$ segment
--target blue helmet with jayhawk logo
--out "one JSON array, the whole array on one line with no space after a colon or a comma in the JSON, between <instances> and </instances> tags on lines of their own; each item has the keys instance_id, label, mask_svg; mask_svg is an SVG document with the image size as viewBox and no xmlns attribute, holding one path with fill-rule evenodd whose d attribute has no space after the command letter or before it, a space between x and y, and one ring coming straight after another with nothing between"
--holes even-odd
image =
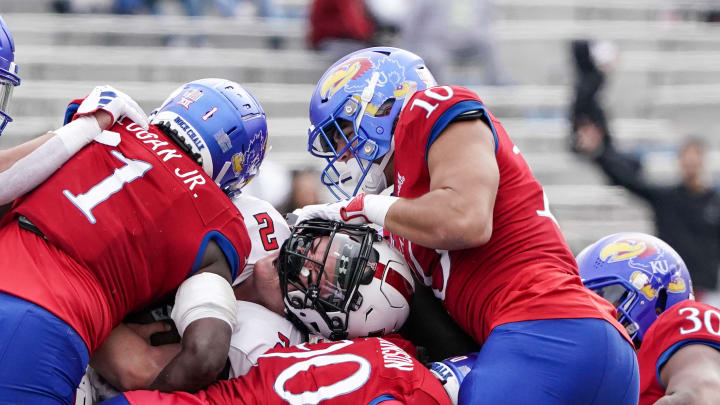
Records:
<instances>
[{"instance_id":1,"label":"blue helmet with jayhawk logo","mask_svg":"<svg viewBox=\"0 0 720 405\"><path fill-rule=\"evenodd\" d=\"M13 39L8 27L4 20L0 16L0 135L7 124L13 120L8 113L7 109L14 87L19 86L21 81L18 75L18 68L14 61L14 51L15 51Z\"/></svg>"},{"instance_id":2,"label":"blue helmet with jayhawk logo","mask_svg":"<svg viewBox=\"0 0 720 405\"><path fill-rule=\"evenodd\" d=\"M308 147L311 154L325 159L328 163L321 175L322 181L337 198L345 198L357 194L373 163L392 154L392 139L394 126L405 102L417 91L436 85L436 81L419 56L401 49L388 47L376 47L356 51L340 59L327 70L318 83L310 101L310 124ZM348 150L352 154L354 169L340 170L335 165ZM351 179L357 183L352 192L347 192L342 184ZM344 147L339 148L338 138L344 141Z\"/></svg>"},{"instance_id":3,"label":"blue helmet with jayhawk logo","mask_svg":"<svg viewBox=\"0 0 720 405\"><path fill-rule=\"evenodd\" d=\"M638 347L646 331L663 311L682 300L693 298L693 290L690 275L682 259L675 250L659 238L644 233L618 233L603 238L583 250L576 258L584 285L613 304L618 311L618 319L625 327Z\"/></svg>"},{"instance_id":4,"label":"blue helmet with jayhawk logo","mask_svg":"<svg viewBox=\"0 0 720 405\"><path fill-rule=\"evenodd\" d=\"M256 175L265 155L267 142L267 128L266 115L258 102L250 93L237 83L223 79L202 79L185 84L173 92L160 107L151 114L151 124L169 126L170 132L177 135L181 144L188 148L187 152L197 160L207 174L228 194L236 193Z\"/></svg>"}]
</instances>

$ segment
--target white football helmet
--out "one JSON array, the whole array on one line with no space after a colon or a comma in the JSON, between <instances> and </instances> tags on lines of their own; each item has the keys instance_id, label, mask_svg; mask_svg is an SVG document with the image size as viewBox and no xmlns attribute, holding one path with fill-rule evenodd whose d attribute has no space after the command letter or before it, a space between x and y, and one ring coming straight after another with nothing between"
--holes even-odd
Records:
<instances>
[{"instance_id":1,"label":"white football helmet","mask_svg":"<svg viewBox=\"0 0 720 405\"><path fill-rule=\"evenodd\" d=\"M351 225L333 221L317 220L307 220L295 226L290 237L283 246L277 264L284 301L289 318L305 326L310 333L318 333L332 340L383 335L397 331L407 319L414 290L414 283L412 274L401 254L393 248L371 227Z\"/></svg>"}]
</instances>

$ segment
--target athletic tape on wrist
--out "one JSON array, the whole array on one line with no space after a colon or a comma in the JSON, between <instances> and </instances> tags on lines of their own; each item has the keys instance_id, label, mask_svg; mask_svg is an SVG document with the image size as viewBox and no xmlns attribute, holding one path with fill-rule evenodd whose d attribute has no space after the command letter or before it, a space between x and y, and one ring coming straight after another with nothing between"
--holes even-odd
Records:
<instances>
[{"instance_id":1,"label":"athletic tape on wrist","mask_svg":"<svg viewBox=\"0 0 720 405\"><path fill-rule=\"evenodd\" d=\"M185 330L193 321L204 318L216 318L227 322L234 331L237 320L237 306L233 290L227 280L216 274L207 272L192 276L183 282L176 293L175 302L171 316L177 327L179 333L182 337Z\"/></svg>"},{"instance_id":2,"label":"athletic tape on wrist","mask_svg":"<svg viewBox=\"0 0 720 405\"><path fill-rule=\"evenodd\" d=\"M71 155L75 154L78 151L93 140L97 136L102 132L96 119L94 116L86 116L78 118L66 125L53 131L56 135L63 143Z\"/></svg>"},{"instance_id":3,"label":"athletic tape on wrist","mask_svg":"<svg viewBox=\"0 0 720 405\"><path fill-rule=\"evenodd\" d=\"M385 218L390 207L400 199L398 197L386 195L365 195L364 200L364 209L366 218L370 221L382 227L384 227Z\"/></svg>"}]
</instances>

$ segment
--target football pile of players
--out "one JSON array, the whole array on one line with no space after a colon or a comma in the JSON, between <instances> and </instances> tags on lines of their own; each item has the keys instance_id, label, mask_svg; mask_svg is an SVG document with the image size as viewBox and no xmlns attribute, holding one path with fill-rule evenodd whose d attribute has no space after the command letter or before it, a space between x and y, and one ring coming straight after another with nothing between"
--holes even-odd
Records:
<instances>
[{"instance_id":1,"label":"football pile of players","mask_svg":"<svg viewBox=\"0 0 720 405\"><path fill-rule=\"evenodd\" d=\"M0 154L0 403L37 404L518 404L708 404L720 399L720 310L694 301L691 278L681 258L670 246L653 236L631 232L606 236L574 258L552 214L545 193L505 129L476 94L462 86L438 85L420 56L398 48L380 47L352 52L329 67L310 96L308 151L325 162L320 180L339 201L298 208L290 225L271 204L241 192L257 174L268 148L267 118L260 102L238 83L224 79L200 79L180 86L148 117L129 95L104 84L68 104L64 126ZM14 87L21 85L10 30L0 18L0 132L13 119L6 113ZM460 328L454 335L424 305L428 304ZM458 342L472 341L470 351Z\"/></svg>"}]
</instances>

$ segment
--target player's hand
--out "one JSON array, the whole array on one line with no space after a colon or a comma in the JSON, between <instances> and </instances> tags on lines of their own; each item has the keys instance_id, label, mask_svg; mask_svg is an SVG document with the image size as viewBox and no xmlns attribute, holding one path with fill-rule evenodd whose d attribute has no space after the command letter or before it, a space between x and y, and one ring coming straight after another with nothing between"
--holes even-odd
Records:
<instances>
[{"instance_id":1,"label":"player's hand","mask_svg":"<svg viewBox=\"0 0 720 405\"><path fill-rule=\"evenodd\" d=\"M295 223L297 224L305 220L314 218L348 223L358 225L364 225L372 222L366 217L364 209L365 205L364 202L365 194L360 194L350 199L339 201L334 203L310 205L294 210L292 213L298 217Z\"/></svg>"},{"instance_id":2,"label":"player's hand","mask_svg":"<svg viewBox=\"0 0 720 405\"><path fill-rule=\"evenodd\" d=\"M584 154L592 157L601 153L605 137L601 129L595 124L587 122L580 125L577 130L576 148Z\"/></svg>"},{"instance_id":3,"label":"player's hand","mask_svg":"<svg viewBox=\"0 0 720 405\"><path fill-rule=\"evenodd\" d=\"M126 94L108 85L96 86L80 105L74 117L91 115L98 111L103 111L110 114L112 123L113 124L122 117L126 117L142 127L147 129L149 124L147 116L135 101Z\"/></svg>"}]
</instances>

